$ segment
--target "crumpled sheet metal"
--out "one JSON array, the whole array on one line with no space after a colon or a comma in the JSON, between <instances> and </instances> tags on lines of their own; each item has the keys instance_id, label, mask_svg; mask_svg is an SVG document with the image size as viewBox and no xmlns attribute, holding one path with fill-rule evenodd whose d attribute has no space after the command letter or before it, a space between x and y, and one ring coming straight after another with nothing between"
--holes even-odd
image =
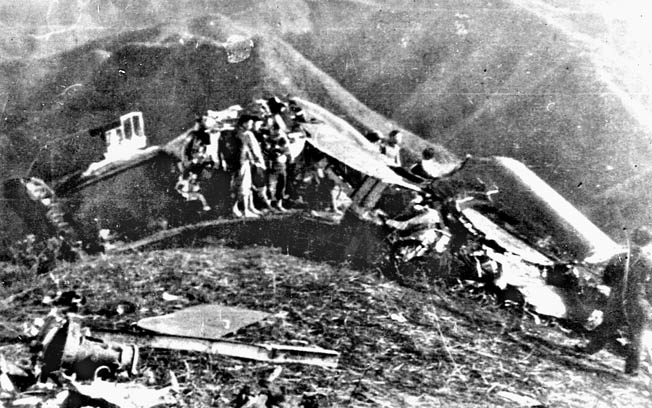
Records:
<instances>
[{"instance_id":1,"label":"crumpled sheet metal","mask_svg":"<svg viewBox=\"0 0 652 408\"><path fill-rule=\"evenodd\" d=\"M329 156L366 175L371 176L387 183L417 191L420 191L420 187L403 179L387 166L381 156L358 145L355 139L346 134L343 134L334 128L326 124L304 124L302 125L309 135L306 141L320 151Z\"/></svg>"},{"instance_id":2,"label":"crumpled sheet metal","mask_svg":"<svg viewBox=\"0 0 652 408\"><path fill-rule=\"evenodd\" d=\"M291 99L303 109L307 117L314 119L323 123L306 123L301 125L310 136L306 141L322 152L333 158L362 173L379 179L384 182L417 191L421 191L419 186L402 178L387 166L384 156L380 154L376 146L369 142L364 136L348 123L322 107L311 102L296 97Z\"/></svg>"},{"instance_id":3,"label":"crumpled sheet metal","mask_svg":"<svg viewBox=\"0 0 652 408\"><path fill-rule=\"evenodd\" d=\"M497 212L501 218L493 221L508 223L510 228L530 245L556 261L598 263L606 260L623 249L562 196L524 164L517 160L506 157L492 157L490 158L473 158L458 172L445 181L459 190L479 191L497 188L498 192L491 195L491 205Z\"/></svg>"},{"instance_id":4,"label":"crumpled sheet metal","mask_svg":"<svg viewBox=\"0 0 652 408\"><path fill-rule=\"evenodd\" d=\"M479 231L489 240L494 241L506 250L520 257L525 261L534 264L544 266L551 266L555 263L551 259L542 254L520 239L509 233L486 217L476 210L471 208L462 210L462 214L469 220L475 229Z\"/></svg>"}]
</instances>

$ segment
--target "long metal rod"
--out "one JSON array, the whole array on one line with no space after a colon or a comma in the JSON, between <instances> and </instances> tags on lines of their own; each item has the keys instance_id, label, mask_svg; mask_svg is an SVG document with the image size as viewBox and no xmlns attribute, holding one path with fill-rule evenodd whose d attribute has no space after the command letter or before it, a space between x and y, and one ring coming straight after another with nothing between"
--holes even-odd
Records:
<instances>
[{"instance_id":1,"label":"long metal rod","mask_svg":"<svg viewBox=\"0 0 652 408\"><path fill-rule=\"evenodd\" d=\"M106 332L94 330L94 335L101 337L108 341L126 344L134 344L140 347L148 347L152 348L190 351L275 363L294 363L319 366L326 368L337 368L340 352L314 347L308 347L288 346L272 344L249 344L223 340L155 334L129 334L114 332Z\"/></svg>"}]
</instances>

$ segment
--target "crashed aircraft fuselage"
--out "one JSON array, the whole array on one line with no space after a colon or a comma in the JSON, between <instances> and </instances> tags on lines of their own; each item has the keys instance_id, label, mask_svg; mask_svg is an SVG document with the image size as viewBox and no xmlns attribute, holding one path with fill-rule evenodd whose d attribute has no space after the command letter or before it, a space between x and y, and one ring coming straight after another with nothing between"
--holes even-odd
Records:
<instances>
[{"instance_id":1,"label":"crashed aircraft fuselage","mask_svg":"<svg viewBox=\"0 0 652 408\"><path fill-rule=\"evenodd\" d=\"M352 170L338 174L350 187L353 200L349 216L365 221L365 213L382 204L381 193L412 195L433 193L440 204L447 201L461 204L453 216L463 219L463 223L493 245L494 260L499 259L506 266L502 269L519 270L519 261L528 266L521 268L530 279L541 279L540 270L561 263L595 262L608 258L620 249L617 245L548 185L520 162L507 158L472 159L453 174L447 174L427 187L405 179L391 169L376 148L348 123L320 106L295 97L292 102L301 108L307 120L299 124L300 132L292 147L295 158L308 145L343 168ZM63 177L46 181L55 193L53 199L63 202L72 200L76 209L83 209L87 199L83 194L93 188L93 201L100 201L88 209L100 208L103 200L110 200L116 197L101 197L102 190L94 187L100 183L107 186L133 174L157 179L146 186L153 191L134 191L124 201L133 208L137 199L140 206L126 222L139 221L137 211L147 211L148 205L157 203L155 214L146 214L154 228L162 226L158 221L174 217L170 214L187 204L172 188L180 173L174 164L184 160L183 151L191 131L184 133L163 146L147 146L142 115L137 112L125 115L113 125L97 129L103 134L107 149L104 159ZM209 144L208 155L214 155L214 162L219 162L219 152L215 151L218 137L232 132L240 110L234 107L221 111L207 111L214 123L208 131L215 142ZM121 230L120 215L108 210L93 218L95 225L88 225L92 220L72 211L70 225L86 230L80 237L89 237L103 228ZM435 251L443 251L449 242L440 240L446 224L432 225L436 232L419 235L429 242L421 251L427 251L430 244ZM221 196L227 196L229 174L219 168L211 168L213 175L224 174ZM491 190L495 190L486 200L465 202L464 198ZM513 274L513 284L522 286L524 279ZM374 199L360 192L363 187L375 193ZM143 203L143 197L156 197L156 193L166 199L162 200L151 199ZM114 191L124 191L124 182L118 182ZM389 225L379 222L379 228L387 229ZM559 315L564 313L556 311L549 314Z\"/></svg>"}]
</instances>

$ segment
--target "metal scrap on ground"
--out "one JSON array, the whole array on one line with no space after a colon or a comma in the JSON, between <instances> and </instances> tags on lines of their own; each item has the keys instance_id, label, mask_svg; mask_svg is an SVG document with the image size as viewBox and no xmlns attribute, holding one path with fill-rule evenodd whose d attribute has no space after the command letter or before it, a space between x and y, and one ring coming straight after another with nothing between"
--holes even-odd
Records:
<instances>
[{"instance_id":1,"label":"metal scrap on ground","mask_svg":"<svg viewBox=\"0 0 652 408\"><path fill-rule=\"evenodd\" d=\"M167 315L145 318L138 321L136 326L149 331L162 334L200 338L219 338L231 333L235 332L241 328L262 320L270 315L269 313L214 304L207 304L186 308Z\"/></svg>"},{"instance_id":2,"label":"metal scrap on ground","mask_svg":"<svg viewBox=\"0 0 652 408\"><path fill-rule=\"evenodd\" d=\"M137 335L111 332L96 331L102 337L111 341L137 344L141 347L190 351L272 363L285 364L301 364L312 365L327 368L336 368L338 364L340 353L335 351L316 347L289 346L274 344L248 344L220 339L200 338L159 334L141 334Z\"/></svg>"},{"instance_id":3,"label":"metal scrap on ground","mask_svg":"<svg viewBox=\"0 0 652 408\"><path fill-rule=\"evenodd\" d=\"M247 344L224 340L220 338L239 329L269 317L269 313L214 304L207 304L188 308L166 315L147 318L141 320L136 324L149 332L140 336L104 333L107 338L125 340L144 346L202 352L275 363L297 363L332 368L337 366L339 356L338 352L317 347L301 347L270 344Z\"/></svg>"}]
</instances>

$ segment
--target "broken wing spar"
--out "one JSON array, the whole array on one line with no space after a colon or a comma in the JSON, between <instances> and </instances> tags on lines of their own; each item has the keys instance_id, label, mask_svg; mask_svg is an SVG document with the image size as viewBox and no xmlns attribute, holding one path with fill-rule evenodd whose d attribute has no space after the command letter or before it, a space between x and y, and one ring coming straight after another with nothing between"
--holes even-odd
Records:
<instances>
[{"instance_id":1,"label":"broken wing spar","mask_svg":"<svg viewBox=\"0 0 652 408\"><path fill-rule=\"evenodd\" d=\"M150 317L140 320L136 325L146 331L142 336L107 334L114 341L120 337L141 346L201 352L274 363L298 363L333 368L337 366L339 356L338 352L315 347L301 347L270 344L247 344L221 339L227 334L266 318L270 315L264 312L215 304L206 304L183 309L167 315Z\"/></svg>"},{"instance_id":2,"label":"broken wing spar","mask_svg":"<svg viewBox=\"0 0 652 408\"><path fill-rule=\"evenodd\" d=\"M371 143L353 126L343 119L335 115L326 109L316 104L297 97L290 98L290 100L298 105L309 117L326 124L333 128L339 133L346 136L348 140L359 148L370 151L377 151L377 148Z\"/></svg>"},{"instance_id":3,"label":"broken wing spar","mask_svg":"<svg viewBox=\"0 0 652 408\"><path fill-rule=\"evenodd\" d=\"M127 344L135 344L141 347L190 351L274 363L293 363L320 366L326 368L337 368L340 352L314 347L287 346L272 344L249 344L230 341L222 339L213 339L150 333L138 335L95 330L96 334L112 342Z\"/></svg>"}]
</instances>

